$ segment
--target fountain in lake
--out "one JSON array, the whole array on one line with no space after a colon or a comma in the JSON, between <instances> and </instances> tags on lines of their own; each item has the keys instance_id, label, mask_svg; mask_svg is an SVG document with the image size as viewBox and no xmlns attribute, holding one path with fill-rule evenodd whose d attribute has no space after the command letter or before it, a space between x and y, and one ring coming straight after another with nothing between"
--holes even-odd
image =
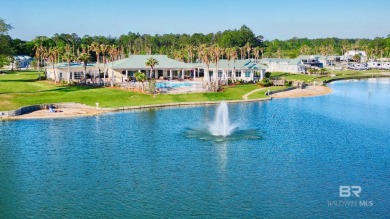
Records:
<instances>
[{"instance_id":1,"label":"fountain in lake","mask_svg":"<svg viewBox=\"0 0 390 219\"><path fill-rule=\"evenodd\" d=\"M219 106L217 107L214 122L210 123L208 128L211 134L215 136L221 136L225 137L231 135L238 127L235 125L230 123L229 116L228 107L226 102L221 102Z\"/></svg>"},{"instance_id":2,"label":"fountain in lake","mask_svg":"<svg viewBox=\"0 0 390 219\"><path fill-rule=\"evenodd\" d=\"M261 139L261 135L258 129L248 129L248 127L243 129L242 126L239 130L237 123L232 123L229 118L229 114L228 107L226 102L221 102L216 108L214 120L206 124L206 126L198 126L195 128L190 128L190 127L186 129L186 136L190 138L197 138L203 140L218 142L228 142L238 140L256 140Z\"/></svg>"}]
</instances>

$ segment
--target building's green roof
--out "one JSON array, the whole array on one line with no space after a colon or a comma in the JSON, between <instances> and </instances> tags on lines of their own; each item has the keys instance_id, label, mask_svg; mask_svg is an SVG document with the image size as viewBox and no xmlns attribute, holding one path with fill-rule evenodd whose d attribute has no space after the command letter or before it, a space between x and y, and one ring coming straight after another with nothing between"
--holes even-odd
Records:
<instances>
[{"instance_id":1,"label":"building's green roof","mask_svg":"<svg viewBox=\"0 0 390 219\"><path fill-rule=\"evenodd\" d=\"M301 55L297 57L303 59L308 59L323 60L331 60L335 58L336 56L319 55L318 55Z\"/></svg>"},{"instance_id":2,"label":"building's green roof","mask_svg":"<svg viewBox=\"0 0 390 219\"><path fill-rule=\"evenodd\" d=\"M158 61L160 63L153 68L157 69L193 69L195 68L193 64L186 63L182 62L169 58L165 55L132 55L128 58L127 58L115 61L111 63L106 63L106 67L117 69L125 70L126 69L135 69L140 70L145 69L149 69L150 67L145 64L150 57L152 57Z\"/></svg>"},{"instance_id":3,"label":"building's green roof","mask_svg":"<svg viewBox=\"0 0 390 219\"><path fill-rule=\"evenodd\" d=\"M305 59L305 60L312 59L317 60L319 57L319 55L299 55L298 58Z\"/></svg>"},{"instance_id":4,"label":"building's green roof","mask_svg":"<svg viewBox=\"0 0 390 219\"><path fill-rule=\"evenodd\" d=\"M61 63L57 63L53 66L56 68L68 68L68 64L65 62L59 62ZM78 68L83 67L85 66L81 63L70 63L70 68ZM96 63L89 63L88 62L87 67L95 67L96 65ZM48 65L50 66L46 66L46 68L52 68L52 65Z\"/></svg>"},{"instance_id":5,"label":"building's green roof","mask_svg":"<svg viewBox=\"0 0 390 219\"><path fill-rule=\"evenodd\" d=\"M298 65L302 64L302 59L298 57L299 58L291 59L274 58L265 58L260 60L259 62L262 64L267 64L274 63L290 65Z\"/></svg>"},{"instance_id":6,"label":"building's green roof","mask_svg":"<svg viewBox=\"0 0 390 219\"><path fill-rule=\"evenodd\" d=\"M254 70L265 69L267 68L263 65L256 63L249 59L239 60L230 60L228 63L228 60L224 59L220 59L218 65L219 69L236 69L238 70L243 69ZM214 68L215 68L215 63L210 63L209 69Z\"/></svg>"}]
</instances>

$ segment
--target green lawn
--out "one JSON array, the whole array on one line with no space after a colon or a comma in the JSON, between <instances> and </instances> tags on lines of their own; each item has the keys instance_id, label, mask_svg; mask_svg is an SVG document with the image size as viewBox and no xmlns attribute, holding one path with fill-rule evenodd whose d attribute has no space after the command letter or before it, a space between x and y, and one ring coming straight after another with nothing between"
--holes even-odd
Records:
<instances>
[{"instance_id":1,"label":"green lawn","mask_svg":"<svg viewBox=\"0 0 390 219\"><path fill-rule=\"evenodd\" d=\"M35 81L38 77L38 72L32 71L19 71L0 75L0 111L10 110L29 105L49 103L70 102L80 102L94 107L97 101L101 107L116 107L133 106L157 104L181 102L215 101L224 100L242 100L243 95L260 87L254 84L250 84L231 86L220 92L191 93L181 94L160 94L155 97L152 95L123 90L116 88L98 88L86 86L77 86L57 85L44 81ZM320 76L282 73L278 73L272 73L270 77L285 77L287 80L320 81L332 79L327 76ZM371 73L367 71L342 71L337 73L337 78L364 77L381 74L376 72ZM247 98L251 99L266 98L265 93L266 90L283 89L286 87L271 87L254 93Z\"/></svg>"},{"instance_id":2,"label":"green lawn","mask_svg":"<svg viewBox=\"0 0 390 219\"><path fill-rule=\"evenodd\" d=\"M239 85L230 87L221 92L216 92L177 94L160 94L153 98L153 95L145 94L113 88L97 88L85 86L76 86L58 85L52 84L46 81L35 81L39 73L26 71L27 72L20 72L8 73L5 75L0 75L0 111L10 110L29 105L48 103L71 102L80 102L94 107L97 101L101 107L118 107L156 104L180 102L214 101L223 100L241 100L243 95L259 87L253 84Z\"/></svg>"},{"instance_id":3,"label":"green lawn","mask_svg":"<svg viewBox=\"0 0 390 219\"><path fill-rule=\"evenodd\" d=\"M317 75L297 74L293 74L281 72L275 72L271 73L271 78L285 78L286 80L293 81L303 81L307 83L316 81L319 82L327 81L331 79L334 79L334 77L330 77L329 75ZM376 70L363 71L351 70L345 70L341 71L329 71L330 74L335 74L336 76L335 78L360 78L377 76L381 76L383 72L384 71Z\"/></svg>"},{"instance_id":4,"label":"green lawn","mask_svg":"<svg viewBox=\"0 0 390 219\"><path fill-rule=\"evenodd\" d=\"M248 99L255 99L266 98L269 97L265 94L268 90L273 91L280 90L288 88L287 86L273 86L271 87L267 87L262 90L260 90L248 96Z\"/></svg>"},{"instance_id":5,"label":"green lawn","mask_svg":"<svg viewBox=\"0 0 390 219\"><path fill-rule=\"evenodd\" d=\"M293 81L300 81L309 82L318 81L322 81L328 76L319 75L315 75L297 74L293 74L281 72L275 72L271 73L271 78L285 78L286 80Z\"/></svg>"}]
</instances>

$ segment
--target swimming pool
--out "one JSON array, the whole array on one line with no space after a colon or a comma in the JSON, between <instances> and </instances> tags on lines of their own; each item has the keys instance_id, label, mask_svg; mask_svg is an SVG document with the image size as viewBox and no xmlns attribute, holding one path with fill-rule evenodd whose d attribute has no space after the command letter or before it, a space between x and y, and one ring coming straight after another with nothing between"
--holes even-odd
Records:
<instances>
[{"instance_id":1,"label":"swimming pool","mask_svg":"<svg viewBox=\"0 0 390 219\"><path fill-rule=\"evenodd\" d=\"M156 85L157 88L173 88L188 87L201 85L201 82L157 82Z\"/></svg>"}]
</instances>

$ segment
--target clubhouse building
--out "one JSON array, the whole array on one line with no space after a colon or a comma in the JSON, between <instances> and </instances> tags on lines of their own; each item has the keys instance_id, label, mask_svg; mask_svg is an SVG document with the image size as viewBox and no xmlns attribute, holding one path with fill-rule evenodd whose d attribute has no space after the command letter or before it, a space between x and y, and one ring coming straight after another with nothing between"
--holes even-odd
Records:
<instances>
[{"instance_id":1,"label":"clubhouse building","mask_svg":"<svg viewBox=\"0 0 390 219\"><path fill-rule=\"evenodd\" d=\"M228 61L223 59L218 61L218 66L211 62L207 67L205 63L186 63L172 59L164 55L132 55L128 58L117 60L113 62L102 64L93 63L87 65L86 70L87 78L105 78L110 81L112 77L116 83L120 83L134 79L134 73L140 71L153 78L164 80L175 80L194 79L200 77L208 76L209 80L225 80L230 79L234 80L253 81L261 80L263 78L266 68L265 66L248 59L242 60ZM67 63L60 63L46 67L46 74L49 79L60 81L71 81L83 79L84 75L84 68L83 64L77 63L71 63L69 67ZM157 60L159 64L153 67L152 73L150 66L146 66L146 60L152 57ZM208 69L209 74L205 74Z\"/></svg>"}]
</instances>

